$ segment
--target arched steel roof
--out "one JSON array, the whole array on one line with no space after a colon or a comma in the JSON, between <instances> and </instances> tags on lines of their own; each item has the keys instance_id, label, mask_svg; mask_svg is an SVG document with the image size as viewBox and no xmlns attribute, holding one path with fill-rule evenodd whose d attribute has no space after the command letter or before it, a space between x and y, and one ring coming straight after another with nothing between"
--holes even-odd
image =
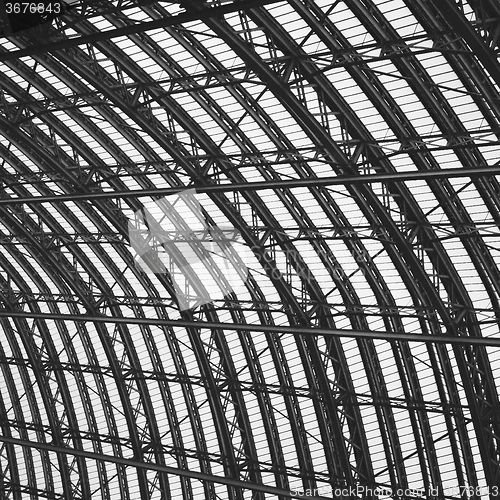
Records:
<instances>
[{"instance_id":1,"label":"arched steel roof","mask_svg":"<svg viewBox=\"0 0 500 500\"><path fill-rule=\"evenodd\" d=\"M289 0L150 2L104 1L36 4L43 11L60 4L65 15L47 15L44 24L18 32L7 1L0 5L3 38L0 44L0 370L0 493L4 499L166 499L405 498L495 498L500 482L500 335L500 140L500 3L496 0Z\"/></svg>"}]
</instances>

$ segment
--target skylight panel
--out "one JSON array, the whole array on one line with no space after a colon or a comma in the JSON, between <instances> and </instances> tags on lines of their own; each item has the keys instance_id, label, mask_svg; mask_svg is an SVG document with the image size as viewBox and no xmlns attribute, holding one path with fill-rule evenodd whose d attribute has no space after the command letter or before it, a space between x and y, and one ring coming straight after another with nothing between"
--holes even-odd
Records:
<instances>
[{"instance_id":1,"label":"skylight panel","mask_svg":"<svg viewBox=\"0 0 500 500\"><path fill-rule=\"evenodd\" d=\"M370 387L369 382L366 376L366 373L362 355L360 350L358 340L352 338L340 337L340 341L343 347L345 356L349 361L349 373L352 378L355 394L360 395L370 394ZM337 325L337 328L347 328L352 327L351 325Z\"/></svg>"},{"instance_id":2,"label":"skylight panel","mask_svg":"<svg viewBox=\"0 0 500 500\"><path fill-rule=\"evenodd\" d=\"M113 286L116 282L116 278L113 273L109 270L107 265L103 263L98 254L95 245L79 244L79 247L89 259L92 264L97 271L100 277L106 282L108 286Z\"/></svg>"},{"instance_id":3,"label":"skylight panel","mask_svg":"<svg viewBox=\"0 0 500 500\"><path fill-rule=\"evenodd\" d=\"M60 287L57 281L46 272L46 268L42 267L32 256L27 257L27 259L36 271L36 277L37 281L42 283L42 287L39 289L43 296L45 291L54 292L60 291ZM43 302L41 300L40 306L42 306ZM37 308L39 305L37 303Z\"/></svg>"},{"instance_id":4,"label":"skylight panel","mask_svg":"<svg viewBox=\"0 0 500 500\"><path fill-rule=\"evenodd\" d=\"M423 487L422 467L426 464L420 464L420 457L414 452L415 444L415 437L411 431L408 412L404 410L395 409L394 413L396 425L400 439L401 446L404 459L404 465L408 480L408 488L416 490Z\"/></svg>"},{"instance_id":5,"label":"skylight panel","mask_svg":"<svg viewBox=\"0 0 500 500\"><path fill-rule=\"evenodd\" d=\"M483 121L483 116L476 105L469 96L458 96L457 97L448 99L449 102L465 127L469 130L473 131L480 127Z\"/></svg>"},{"instance_id":6,"label":"skylight panel","mask_svg":"<svg viewBox=\"0 0 500 500\"><path fill-rule=\"evenodd\" d=\"M415 366L415 373L418 378L420 385L420 389L424 401L434 402L438 405L440 401L440 395L436 386L436 372L431 360L429 353L433 348L423 343L411 342L408 344L408 348L411 352L413 365ZM441 432L439 429L437 432Z\"/></svg>"},{"instance_id":7,"label":"skylight panel","mask_svg":"<svg viewBox=\"0 0 500 500\"><path fill-rule=\"evenodd\" d=\"M369 405L362 405L360 408L360 412L364 423L365 431L375 475L377 479L377 484L391 484L388 469L388 465L383 443L382 436L379 427L381 423L377 418L377 414L374 407Z\"/></svg>"},{"instance_id":8,"label":"skylight panel","mask_svg":"<svg viewBox=\"0 0 500 500\"><path fill-rule=\"evenodd\" d=\"M268 275L264 268L262 262L260 265L249 269L252 279L257 285L262 293L266 298L264 303L258 305L266 310L280 308L283 306L282 299L270 277ZM253 321L258 323L258 320Z\"/></svg>"},{"instance_id":9,"label":"skylight panel","mask_svg":"<svg viewBox=\"0 0 500 500\"><path fill-rule=\"evenodd\" d=\"M392 143L390 141L382 144L382 147L385 152L390 155L391 165L395 168L396 172L417 171L413 160L408 153L404 153L397 150L402 147L400 141Z\"/></svg>"},{"instance_id":10,"label":"skylight panel","mask_svg":"<svg viewBox=\"0 0 500 500\"><path fill-rule=\"evenodd\" d=\"M493 375L493 379L495 382L496 388L500 393L500 351L498 348L490 347L485 347L492 369ZM500 336L500 335L497 331L497 336Z\"/></svg>"},{"instance_id":11,"label":"skylight panel","mask_svg":"<svg viewBox=\"0 0 500 500\"><path fill-rule=\"evenodd\" d=\"M43 292L38 286L36 282L29 273L25 271L24 267L23 267L27 260L35 270L39 265L37 261L31 256L22 254L22 256L16 255L10 255L9 258L10 262L14 264L16 268L17 274L19 275L20 281L19 285L21 290L30 292L35 294Z\"/></svg>"},{"instance_id":12,"label":"skylight panel","mask_svg":"<svg viewBox=\"0 0 500 500\"><path fill-rule=\"evenodd\" d=\"M200 65L198 59L170 34L165 30L160 30L148 33L152 40L158 44L168 55L172 60L179 64L187 75L192 75L204 69L199 67ZM172 69L169 69L169 73L164 75L163 78L167 77L172 77Z\"/></svg>"},{"instance_id":13,"label":"skylight panel","mask_svg":"<svg viewBox=\"0 0 500 500\"><path fill-rule=\"evenodd\" d=\"M300 444L295 442L288 415L288 411L285 402L286 396L279 394L270 394L269 398L274 409L276 410L275 413L276 426L280 431L280 441L283 449L286 467L299 469L300 465L297 454L297 446Z\"/></svg>"},{"instance_id":14,"label":"skylight panel","mask_svg":"<svg viewBox=\"0 0 500 500\"><path fill-rule=\"evenodd\" d=\"M366 241L365 245L373 261L382 275L386 284L389 289L396 304L403 305L410 299L410 295L406 285L402 279L400 273L396 268L393 261L386 251L383 247L381 242L375 241Z\"/></svg>"},{"instance_id":15,"label":"skylight panel","mask_svg":"<svg viewBox=\"0 0 500 500\"><path fill-rule=\"evenodd\" d=\"M423 135L431 133L434 121L423 104L395 67L390 63L385 62L381 63L370 63L370 67L383 74L380 78L384 80L389 86L390 94L397 104L407 119L410 120L412 127L414 127L419 135Z\"/></svg>"},{"instance_id":16,"label":"skylight panel","mask_svg":"<svg viewBox=\"0 0 500 500\"><path fill-rule=\"evenodd\" d=\"M440 90L447 102L452 106L454 110L461 119L461 122L470 130L474 130L480 127L484 117L477 107L471 96L467 95L463 88L463 84L460 79L441 55L425 56L418 57L430 75L440 88Z\"/></svg>"},{"instance_id":17,"label":"skylight panel","mask_svg":"<svg viewBox=\"0 0 500 500\"><path fill-rule=\"evenodd\" d=\"M62 111L55 111L54 115L61 119L67 126L76 132L79 132L79 139L87 145L100 160L111 163L113 162L113 158L105 148L88 132L82 128L66 113ZM102 119L93 114L93 110L88 109L87 119L88 118L95 122L99 128L102 124Z\"/></svg>"},{"instance_id":18,"label":"skylight panel","mask_svg":"<svg viewBox=\"0 0 500 500\"><path fill-rule=\"evenodd\" d=\"M247 115L238 124L239 128L252 143L260 150L273 149L274 143L269 139L269 135L257 124L253 118Z\"/></svg>"},{"instance_id":19,"label":"skylight panel","mask_svg":"<svg viewBox=\"0 0 500 500\"><path fill-rule=\"evenodd\" d=\"M120 397L120 393L113 377L105 377L101 375L89 373L84 373L85 385L88 389L90 398L90 403L93 408L97 430L101 434L119 438L125 444L130 438L126 419L122 409L123 407ZM113 446L109 443L103 442L102 444L104 453L114 454ZM131 458L132 450L128 450L122 445L123 456ZM106 413L113 416L107 419ZM104 366L110 365L108 361Z\"/></svg>"},{"instance_id":20,"label":"skylight panel","mask_svg":"<svg viewBox=\"0 0 500 500\"><path fill-rule=\"evenodd\" d=\"M234 164L232 168L237 168L239 173L243 175L245 181L250 182L256 182L261 181L266 179L262 174L259 169L253 166L239 165ZM251 218L247 222L251 223Z\"/></svg>"},{"instance_id":21,"label":"skylight panel","mask_svg":"<svg viewBox=\"0 0 500 500\"><path fill-rule=\"evenodd\" d=\"M28 81L22 76L16 72L12 71L6 73L9 75L11 81L13 82L19 87L23 90L26 91L30 85Z\"/></svg>"},{"instance_id":22,"label":"skylight panel","mask_svg":"<svg viewBox=\"0 0 500 500\"><path fill-rule=\"evenodd\" d=\"M411 13L403 1L388 0L390 1L383 1L377 2L377 7L384 15L384 16L390 24L392 28L396 30L401 38L411 37L421 33L425 33L424 29Z\"/></svg>"},{"instance_id":23,"label":"skylight panel","mask_svg":"<svg viewBox=\"0 0 500 500\"><path fill-rule=\"evenodd\" d=\"M100 129L113 141L115 145L119 147L121 151L125 154L130 158L130 155L138 156L142 159L144 158L140 153L125 136L114 127L101 124Z\"/></svg>"},{"instance_id":24,"label":"skylight panel","mask_svg":"<svg viewBox=\"0 0 500 500\"><path fill-rule=\"evenodd\" d=\"M445 58L437 51L432 53L416 54L415 56L425 69L434 82L435 82L439 85L448 87L454 89L460 90L463 85L458 76L453 70Z\"/></svg>"},{"instance_id":25,"label":"skylight panel","mask_svg":"<svg viewBox=\"0 0 500 500\"><path fill-rule=\"evenodd\" d=\"M62 123L78 137L80 138L82 135L90 137L88 133L82 128L80 124L76 122L74 118L71 115L64 111L54 111L53 116L59 119L61 123ZM96 113L93 107L89 106L90 107L85 107L85 113L88 117L88 115L95 115Z\"/></svg>"},{"instance_id":26,"label":"skylight panel","mask_svg":"<svg viewBox=\"0 0 500 500\"><path fill-rule=\"evenodd\" d=\"M212 129L210 135L211 137L213 132L217 127L223 134L223 131L219 124L201 107L199 102L192 96L187 93L183 94L179 93L180 94L174 94L173 98L188 113L191 118L196 119L197 124L202 124L209 123L211 124L210 128ZM215 139L214 142L218 142Z\"/></svg>"},{"instance_id":27,"label":"skylight panel","mask_svg":"<svg viewBox=\"0 0 500 500\"><path fill-rule=\"evenodd\" d=\"M286 1L281 1L283 2L278 2L269 4L265 6L268 12L272 13L273 17L278 18L284 13L289 13L287 14L292 15L293 13L290 8L289 3Z\"/></svg>"},{"instance_id":28,"label":"skylight panel","mask_svg":"<svg viewBox=\"0 0 500 500\"><path fill-rule=\"evenodd\" d=\"M493 165L498 164L498 145L499 141L495 137L487 128L483 133L473 135L476 144L482 156L484 157L486 165ZM479 127L480 130L487 127L484 120Z\"/></svg>"},{"instance_id":29,"label":"skylight panel","mask_svg":"<svg viewBox=\"0 0 500 500\"><path fill-rule=\"evenodd\" d=\"M456 470L456 465L454 462L452 454L450 454L451 444L447 427L445 421L444 416L433 413L428 414L430 428L433 430L434 441L434 445L439 466L440 473L442 478L443 484L449 487L458 484Z\"/></svg>"},{"instance_id":30,"label":"skylight panel","mask_svg":"<svg viewBox=\"0 0 500 500\"><path fill-rule=\"evenodd\" d=\"M443 218L447 220L441 207L439 201L435 198L434 194L431 190L426 181L418 180L411 180L405 182L409 190L421 209L426 214L432 215L432 219L431 222L443 223Z\"/></svg>"},{"instance_id":31,"label":"skylight panel","mask_svg":"<svg viewBox=\"0 0 500 500\"><path fill-rule=\"evenodd\" d=\"M443 95L450 98L466 94L462 81L458 77L458 76L445 59L439 52L429 54L421 55L421 62L429 75L435 83L440 89Z\"/></svg>"},{"instance_id":32,"label":"skylight panel","mask_svg":"<svg viewBox=\"0 0 500 500\"><path fill-rule=\"evenodd\" d=\"M393 98L398 98L403 101L409 97L413 97L413 93L406 80L399 72L391 61L381 61L379 62L374 62L370 64L370 69L377 77L380 82L383 83L389 94Z\"/></svg>"},{"instance_id":33,"label":"skylight panel","mask_svg":"<svg viewBox=\"0 0 500 500\"><path fill-rule=\"evenodd\" d=\"M87 357L87 348L81 343L86 341L77 333L77 329L74 324L68 322L64 325L68 330L71 336L71 341L72 349L75 353L76 357L81 365L94 364L99 365L98 360L97 363L94 359ZM56 345L56 351L59 359L63 360L67 359L68 362L74 362L69 356L69 350L68 352L62 342Z\"/></svg>"},{"instance_id":34,"label":"skylight panel","mask_svg":"<svg viewBox=\"0 0 500 500\"><path fill-rule=\"evenodd\" d=\"M42 464L46 464L45 467L49 466L52 475L57 475L57 469L53 465L53 463L57 463L57 459L52 453L52 459L56 461L52 463L48 458L51 454L45 450L35 449L30 449L33 456L33 461L35 465L32 472L34 481L36 483L38 491L46 491L50 486L50 482L48 481ZM33 430L32 432L28 432L30 440L35 441L40 440L40 439ZM47 439L48 435L46 438L50 443L50 438Z\"/></svg>"},{"instance_id":35,"label":"skylight panel","mask_svg":"<svg viewBox=\"0 0 500 500\"><path fill-rule=\"evenodd\" d=\"M18 470L17 472L19 480L21 484L28 484L28 469L30 465L30 462L27 458L28 452L30 457L32 457L31 450L26 450L26 447L18 445L13 445L14 453L14 459L18 465ZM12 431L13 436L20 438L24 437L18 429L14 428ZM29 472L29 476L31 479L31 469Z\"/></svg>"},{"instance_id":36,"label":"skylight panel","mask_svg":"<svg viewBox=\"0 0 500 500\"><path fill-rule=\"evenodd\" d=\"M307 433L309 446L314 470L318 471L318 475L322 475L324 480L329 477L328 465L325 456L324 446L321 440L321 433L315 416L316 416L315 410L311 400L307 398L300 398L299 403L305 424L304 426ZM329 491L326 488L330 485L325 481L325 491Z\"/></svg>"},{"instance_id":37,"label":"skylight panel","mask_svg":"<svg viewBox=\"0 0 500 500\"><path fill-rule=\"evenodd\" d=\"M471 300L475 307L490 307L488 295L475 267L461 241L456 237L451 239L445 239L442 244L446 249L448 254L455 263L455 267L461 281L465 286L468 291Z\"/></svg>"},{"instance_id":38,"label":"skylight panel","mask_svg":"<svg viewBox=\"0 0 500 500\"><path fill-rule=\"evenodd\" d=\"M138 7L134 7L136 8L131 8L127 9L126 14L128 18L137 22L147 22L151 20L152 20L151 16L144 10Z\"/></svg>"},{"instance_id":39,"label":"skylight panel","mask_svg":"<svg viewBox=\"0 0 500 500\"><path fill-rule=\"evenodd\" d=\"M60 203L50 203L49 206L53 208L50 212L52 217L65 232L69 235L74 235L75 231L74 227L68 222L66 217L67 211L61 207Z\"/></svg>"},{"instance_id":40,"label":"skylight panel","mask_svg":"<svg viewBox=\"0 0 500 500\"><path fill-rule=\"evenodd\" d=\"M16 45L6 38L3 38L2 41L1 45L2 49L2 52L8 52L13 51L18 49L18 47ZM1 62L0 65L2 64Z\"/></svg>"},{"instance_id":41,"label":"skylight panel","mask_svg":"<svg viewBox=\"0 0 500 500\"><path fill-rule=\"evenodd\" d=\"M182 349L182 353L181 357L186 368L186 372L193 376L201 376L199 369L198 363L194 354L193 348L186 332L185 328L176 326L172 328L172 332L175 337L176 341Z\"/></svg>"},{"instance_id":42,"label":"skylight panel","mask_svg":"<svg viewBox=\"0 0 500 500\"><path fill-rule=\"evenodd\" d=\"M365 94L351 77L347 73L344 69L341 71L335 71L330 77L332 83L347 103L356 114L375 139L384 139L387 135L388 125ZM332 80L333 74L335 74L335 79ZM339 75L343 75L341 79L338 78Z\"/></svg>"},{"instance_id":43,"label":"skylight panel","mask_svg":"<svg viewBox=\"0 0 500 500\"><path fill-rule=\"evenodd\" d=\"M213 58L224 67L229 68L236 66L240 66L244 63L228 45L217 36L207 27L203 23L201 29L194 28L190 23L186 23L185 28L188 30L192 29L196 34L197 38L206 50L210 52ZM230 17L229 15L226 20L229 21ZM199 68L195 70L199 72Z\"/></svg>"},{"instance_id":44,"label":"skylight panel","mask_svg":"<svg viewBox=\"0 0 500 500\"><path fill-rule=\"evenodd\" d=\"M335 186L335 192L344 194L335 198L335 201L341 212L352 226L354 230L358 230L358 226L367 226L369 223L362 213L356 200L356 196L352 194L351 187L338 185L340 186Z\"/></svg>"},{"instance_id":45,"label":"skylight panel","mask_svg":"<svg viewBox=\"0 0 500 500\"><path fill-rule=\"evenodd\" d=\"M270 449L265 438L265 431L258 401L256 396L249 391L243 391L243 396L248 413L252 432L255 437L255 443L257 446L257 460L261 463L272 463ZM274 478L268 483L273 484Z\"/></svg>"},{"instance_id":46,"label":"skylight panel","mask_svg":"<svg viewBox=\"0 0 500 500\"><path fill-rule=\"evenodd\" d=\"M71 213L73 217L75 216L81 229L82 226L91 232L98 232L96 227L86 214L80 207L77 203L70 201L66 201L65 205L70 214ZM73 218L74 222L75 218ZM74 227L73 225L70 227Z\"/></svg>"},{"instance_id":47,"label":"skylight panel","mask_svg":"<svg viewBox=\"0 0 500 500\"><path fill-rule=\"evenodd\" d=\"M0 390L2 394L2 401L3 405L6 410L4 413L4 419L12 418L11 414L13 413L14 406L12 402L11 395L12 395L16 398L15 391L16 390L9 386L8 377L4 375L8 374L17 382L20 377L17 375L18 371L18 366L7 367L3 366L2 369L2 377L0 377ZM3 325L0 325L0 336L2 349L5 345L6 349L1 350L0 352L7 357L12 356L12 352L6 338L7 334L3 329ZM12 435L14 436L17 434L16 429L12 429Z\"/></svg>"},{"instance_id":48,"label":"skylight panel","mask_svg":"<svg viewBox=\"0 0 500 500\"><path fill-rule=\"evenodd\" d=\"M454 187L461 202L466 208L468 214L472 220L479 222L483 222L486 220L492 220L492 216L486 206L483 199L472 182L468 179L462 179L459 178L455 179L449 179L449 181Z\"/></svg>"},{"instance_id":49,"label":"skylight panel","mask_svg":"<svg viewBox=\"0 0 500 500\"><path fill-rule=\"evenodd\" d=\"M269 156L269 162L266 162L263 166L264 170L276 173L280 178L285 179L292 179L297 177L297 170L293 163L278 163L272 164L272 159L270 154ZM320 169L314 169L315 175L319 176L321 173ZM263 149L267 144L260 148L258 149Z\"/></svg>"},{"instance_id":50,"label":"skylight panel","mask_svg":"<svg viewBox=\"0 0 500 500\"><path fill-rule=\"evenodd\" d=\"M277 194L269 190L266 190L259 193L259 196L265 206L281 224L281 225L286 227L287 223L290 224L294 224L294 220L286 209L283 203Z\"/></svg>"},{"instance_id":51,"label":"skylight panel","mask_svg":"<svg viewBox=\"0 0 500 500\"><path fill-rule=\"evenodd\" d=\"M333 20L336 30L342 33L342 36L346 38L349 44L355 47L359 45L364 45L374 40L373 39L361 22L349 12L349 14L346 12L341 15L334 11L330 16Z\"/></svg>"},{"instance_id":52,"label":"skylight panel","mask_svg":"<svg viewBox=\"0 0 500 500\"><path fill-rule=\"evenodd\" d=\"M0 70L4 76L5 77L7 77L12 81L16 83L20 82L20 78L17 73L6 64L2 62L0 62ZM5 52L0 52L0 53L4 53Z\"/></svg>"},{"instance_id":53,"label":"skylight panel","mask_svg":"<svg viewBox=\"0 0 500 500\"><path fill-rule=\"evenodd\" d=\"M236 99L230 90L222 87L209 88L205 90L206 94L212 98L218 106L220 106L224 113L228 115L235 122L239 120L242 115L248 113L247 109Z\"/></svg>"},{"instance_id":54,"label":"skylight panel","mask_svg":"<svg viewBox=\"0 0 500 500\"><path fill-rule=\"evenodd\" d=\"M300 130L297 124L286 109L273 97L267 94L260 100L261 105L265 106L265 110L266 109L269 116L283 132L283 128L291 129L291 127L294 127L300 131Z\"/></svg>"},{"instance_id":55,"label":"skylight panel","mask_svg":"<svg viewBox=\"0 0 500 500\"><path fill-rule=\"evenodd\" d=\"M363 274L359 264L351 251L347 246L343 240L334 239L326 242L330 248L332 254L339 263L340 268L336 269L328 269L332 273L334 278L337 278L341 280L349 279L350 280L356 279L355 274ZM363 284L368 290L370 288L364 280Z\"/></svg>"},{"instance_id":56,"label":"skylight panel","mask_svg":"<svg viewBox=\"0 0 500 500\"><path fill-rule=\"evenodd\" d=\"M298 41L303 39L310 31L310 29L305 21L298 16L296 12L289 7L286 3L285 5L281 5L272 7L268 7L268 10L272 11L275 18L293 38L293 39Z\"/></svg>"},{"instance_id":57,"label":"skylight panel","mask_svg":"<svg viewBox=\"0 0 500 500\"><path fill-rule=\"evenodd\" d=\"M51 87L58 92L56 95L61 94L64 96L71 96L75 94L75 90L67 85L61 78L51 72L49 69L45 68L44 71L49 72L49 74L43 76L46 83L49 84L49 88ZM65 68L65 71L69 72L70 74L74 76L74 72L69 68ZM91 91L92 87L89 86Z\"/></svg>"},{"instance_id":58,"label":"skylight panel","mask_svg":"<svg viewBox=\"0 0 500 500\"><path fill-rule=\"evenodd\" d=\"M115 26L110 22L106 19L102 17L94 17L92 21L93 28L98 31L106 31L106 30L115 28Z\"/></svg>"},{"instance_id":59,"label":"skylight panel","mask_svg":"<svg viewBox=\"0 0 500 500\"><path fill-rule=\"evenodd\" d=\"M475 464L475 468L477 471L477 485L483 487L483 491L487 492L491 492L492 490L491 486L487 483L485 478L483 465L482 464L481 455L477 440L476 434L474 430L474 423L471 419L467 426L471 445L471 455ZM476 486L475 484L470 486Z\"/></svg>"}]
</instances>

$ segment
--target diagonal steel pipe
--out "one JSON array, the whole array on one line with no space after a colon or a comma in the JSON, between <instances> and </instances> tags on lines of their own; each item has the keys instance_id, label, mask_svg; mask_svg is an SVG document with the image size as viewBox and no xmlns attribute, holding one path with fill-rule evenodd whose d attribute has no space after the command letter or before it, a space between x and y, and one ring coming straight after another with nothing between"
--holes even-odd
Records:
<instances>
[{"instance_id":1,"label":"diagonal steel pipe","mask_svg":"<svg viewBox=\"0 0 500 500\"><path fill-rule=\"evenodd\" d=\"M500 347L500 338L424 334L402 333L383 331L371 331L344 329L313 328L296 326L282 326L255 324L243 324L207 321L174 320L159 318L116 317L101 315L84 315L70 314L23 312L0 309L0 317L7 318L28 318L42 320L51 320L119 324L150 325L170 327L198 328L241 331L250 331L279 334L368 339L374 339L385 340L389 342L418 342L432 344L477 345L496 347Z\"/></svg>"}]
</instances>

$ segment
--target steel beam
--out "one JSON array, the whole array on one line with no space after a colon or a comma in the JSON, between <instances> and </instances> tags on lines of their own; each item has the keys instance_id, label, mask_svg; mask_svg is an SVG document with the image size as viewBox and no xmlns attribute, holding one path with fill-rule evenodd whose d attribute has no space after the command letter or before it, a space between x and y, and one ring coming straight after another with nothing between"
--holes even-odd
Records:
<instances>
[{"instance_id":1,"label":"steel beam","mask_svg":"<svg viewBox=\"0 0 500 500\"><path fill-rule=\"evenodd\" d=\"M382 183L393 183L420 180L430 181L434 180L456 178L471 178L488 177L500 175L500 163L489 167L465 168L455 168L425 171L383 173L360 175L341 175L332 177L310 178L287 180L277 180L241 183L202 185L193 184L180 187L158 188L138 190L98 192L60 194L0 199L0 206L6 206L18 204L57 203L71 201L75 201L127 198L134 198L164 196L177 194L187 189L195 189L197 193L213 193L236 192L287 189L301 187L319 188L338 185L342 186L351 185Z\"/></svg>"},{"instance_id":2,"label":"steel beam","mask_svg":"<svg viewBox=\"0 0 500 500\"><path fill-rule=\"evenodd\" d=\"M476 345L500 347L500 338L424 334L404 333L399 333L384 331L367 331L343 329L331 329L311 327L263 325L228 323L209 321L197 321L171 320L159 318L134 318L97 315L61 314L53 313L39 313L28 311L10 311L3 308L0 311L0 317L11 318L29 318L41 320L54 320L78 322L91 322L99 324L121 324L197 328L242 331L255 331L269 333L280 334L331 337L377 339L392 342L416 342L432 344Z\"/></svg>"}]
</instances>

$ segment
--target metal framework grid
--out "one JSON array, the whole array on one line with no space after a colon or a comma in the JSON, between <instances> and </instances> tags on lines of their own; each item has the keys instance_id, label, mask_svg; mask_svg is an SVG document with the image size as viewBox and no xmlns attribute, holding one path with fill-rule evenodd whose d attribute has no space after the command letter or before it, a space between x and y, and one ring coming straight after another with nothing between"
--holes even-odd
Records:
<instances>
[{"instance_id":1,"label":"metal framework grid","mask_svg":"<svg viewBox=\"0 0 500 500\"><path fill-rule=\"evenodd\" d=\"M3 38L0 44L0 371L0 495L2 499L235 499L337 498L347 490L349 498L497 498L500 481L500 227L500 66L499 62L500 6L499 0L313 0L209 2L104 1L71 4L64 16L26 32L11 35L2 3ZM254 257L243 289L186 310L179 307L176 273L146 274L136 264L129 239L129 222L138 210L188 188L196 188L208 221L237 228ZM187 276L195 291L207 286L203 276ZM225 281L224 269L211 269L215 280Z\"/></svg>"}]
</instances>

